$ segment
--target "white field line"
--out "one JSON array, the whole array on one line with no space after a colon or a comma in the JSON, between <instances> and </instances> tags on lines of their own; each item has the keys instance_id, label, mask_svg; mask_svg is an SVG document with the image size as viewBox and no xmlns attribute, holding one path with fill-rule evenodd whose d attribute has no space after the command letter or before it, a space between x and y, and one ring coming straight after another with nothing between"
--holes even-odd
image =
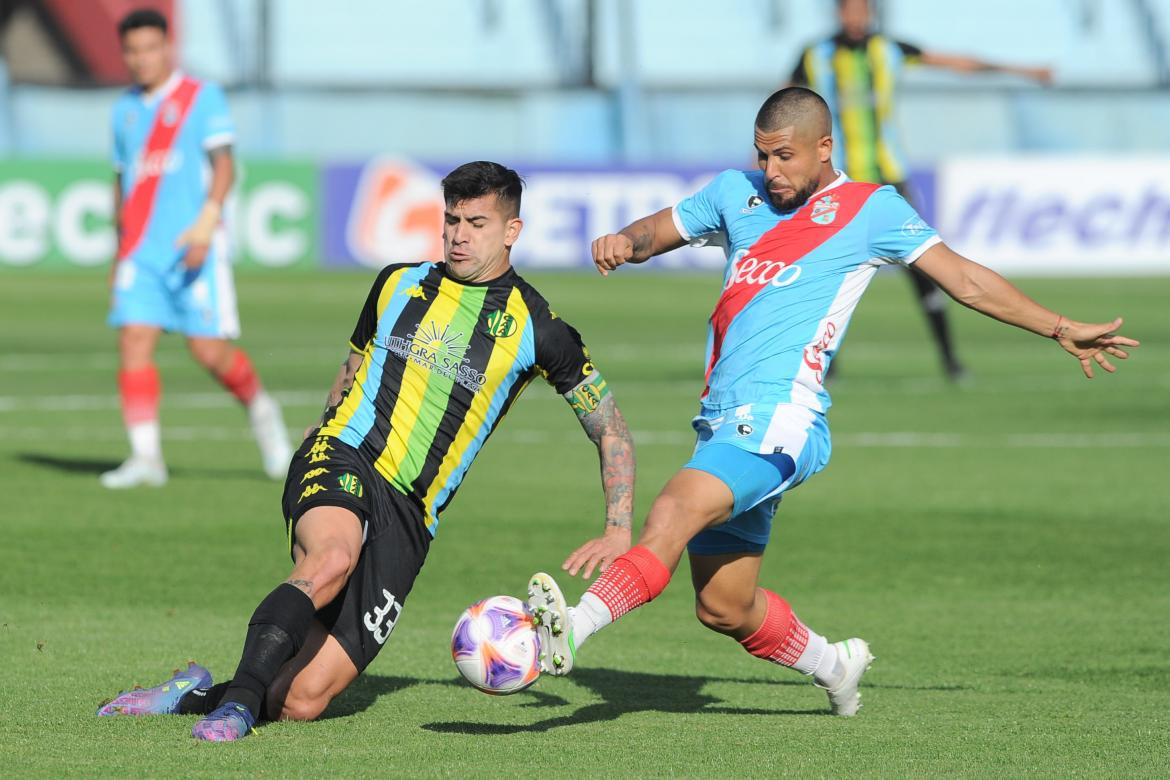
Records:
<instances>
[{"instance_id":1,"label":"white field line","mask_svg":"<svg viewBox=\"0 0 1170 780\"><path fill-rule=\"evenodd\" d=\"M0 354L0 373L47 372L114 371L118 364L117 354L111 351L97 353L92 352L54 352L50 354ZM697 373L703 368L703 346L676 344L650 347L633 345L616 345L604 349L604 359L608 362L636 362L645 360L649 356L660 363L663 359L693 362ZM259 349L251 350L254 359L265 366L282 365L308 365L319 364L329 370L342 361L348 351L344 343L337 349L314 348L310 349L297 348ZM182 352L163 352L156 355L156 363L162 367L193 365L192 357Z\"/></svg>"},{"instance_id":2,"label":"white field line","mask_svg":"<svg viewBox=\"0 0 1170 780\"><path fill-rule=\"evenodd\" d=\"M975 384L956 389L942 379L921 377L892 382L884 387L885 392L903 396L928 395L951 392L957 400L966 395L1020 394L1034 391L1045 392L1082 386L1086 380L1078 374L1056 379L1050 375L1015 376L1012 380L995 380L985 385ZM0 395L0 414L30 411L65 412L116 409L120 406L115 393L93 394L29 395ZM218 391L204 392L168 393L163 385L163 408L188 408L197 409L235 406L234 402L226 392ZM692 389L696 400L702 381L696 376L694 381L647 379L624 379L616 384L618 393L661 392L664 387ZM323 381L321 390L277 391L272 394L282 403L293 406L317 406L323 404L328 389ZM522 402L561 400L555 393L538 390L523 395ZM1170 388L1170 373L1156 379L1156 385ZM5 372L0 369L0 379L5 379ZM113 368L111 364L111 384L113 384Z\"/></svg>"},{"instance_id":3,"label":"white field line","mask_svg":"<svg viewBox=\"0 0 1170 780\"><path fill-rule=\"evenodd\" d=\"M973 434L901 431L844 433L833 436L833 445L838 448L908 448L931 449L974 448L993 449L1031 449L1170 448L1170 433L1116 432L1093 434L1058 433L998 434ZM120 441L126 437L121 426L100 426L38 427L11 427L3 429L2 434L7 441L57 442L62 441ZM175 441L242 441L252 438L249 430L243 426L163 426L163 439ZM516 444L585 445L585 439L580 432L573 430L508 429L506 425L492 438ZM690 447L694 442L694 434L683 431L659 431L633 430L633 436L638 446ZM302 432L290 429L294 441Z\"/></svg>"}]
</instances>

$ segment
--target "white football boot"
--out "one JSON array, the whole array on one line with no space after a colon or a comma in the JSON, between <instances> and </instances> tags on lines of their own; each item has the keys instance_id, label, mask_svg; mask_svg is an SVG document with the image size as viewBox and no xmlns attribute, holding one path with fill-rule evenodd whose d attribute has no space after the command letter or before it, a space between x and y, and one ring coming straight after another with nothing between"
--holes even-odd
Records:
<instances>
[{"instance_id":1,"label":"white football boot","mask_svg":"<svg viewBox=\"0 0 1170 780\"><path fill-rule=\"evenodd\" d=\"M253 433L261 452L264 472L272 479L281 480L286 476L293 452L279 404L266 393L260 393L248 407L249 418Z\"/></svg>"},{"instance_id":2,"label":"white football boot","mask_svg":"<svg viewBox=\"0 0 1170 780\"><path fill-rule=\"evenodd\" d=\"M528 610L534 621L539 641L542 672L560 676L568 674L573 666L576 651L573 633L573 624L564 596L553 578L546 573L538 572L529 579L527 591L528 595L527 604Z\"/></svg>"},{"instance_id":3,"label":"white football boot","mask_svg":"<svg viewBox=\"0 0 1170 780\"><path fill-rule=\"evenodd\" d=\"M870 667L875 658L870 652L868 644L865 640L858 638L852 638L834 643L838 656L838 660L846 671L841 681L834 686L828 687L817 685L827 691L832 714L845 717L850 717L856 714L861 706L859 684L862 676Z\"/></svg>"},{"instance_id":4,"label":"white football boot","mask_svg":"<svg viewBox=\"0 0 1170 780\"><path fill-rule=\"evenodd\" d=\"M100 475L99 480L101 485L109 489L126 489L141 486L150 486L157 487L165 485L168 479L168 473L164 463L161 459L154 459L137 456L131 456L114 470L108 471Z\"/></svg>"}]
</instances>

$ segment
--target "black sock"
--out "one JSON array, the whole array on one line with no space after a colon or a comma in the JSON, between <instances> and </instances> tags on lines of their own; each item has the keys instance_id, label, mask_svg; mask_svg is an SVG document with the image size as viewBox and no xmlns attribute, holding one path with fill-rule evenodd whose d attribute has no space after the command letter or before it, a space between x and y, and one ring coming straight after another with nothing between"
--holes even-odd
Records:
<instances>
[{"instance_id":1,"label":"black sock","mask_svg":"<svg viewBox=\"0 0 1170 780\"><path fill-rule=\"evenodd\" d=\"M909 271L933 336L949 373L960 369L955 353L945 307L946 298L941 289L929 277L911 265Z\"/></svg>"},{"instance_id":2,"label":"black sock","mask_svg":"<svg viewBox=\"0 0 1170 780\"><path fill-rule=\"evenodd\" d=\"M193 690L183 696L179 701L178 715L205 715L217 708L223 698L224 693L230 685L231 680L214 685L209 688Z\"/></svg>"},{"instance_id":3,"label":"black sock","mask_svg":"<svg viewBox=\"0 0 1170 780\"><path fill-rule=\"evenodd\" d=\"M234 701L248 708L253 716L258 719L262 716L261 705L266 693L282 666L300 650L310 629L315 612L312 600L302 591L289 583L282 583L267 596L257 608L250 621L241 660L234 676L224 693L221 702Z\"/></svg>"}]
</instances>

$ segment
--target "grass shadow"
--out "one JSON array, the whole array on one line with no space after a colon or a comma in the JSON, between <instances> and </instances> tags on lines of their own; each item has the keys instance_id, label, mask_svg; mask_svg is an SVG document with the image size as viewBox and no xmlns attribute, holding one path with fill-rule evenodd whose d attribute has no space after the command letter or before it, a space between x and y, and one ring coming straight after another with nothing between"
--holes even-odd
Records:
<instances>
[{"instance_id":1,"label":"grass shadow","mask_svg":"<svg viewBox=\"0 0 1170 780\"><path fill-rule=\"evenodd\" d=\"M21 463L68 473L96 475L115 468L119 465L121 461L101 458L64 457L40 453L25 453L17 453L14 458Z\"/></svg>"},{"instance_id":2,"label":"grass shadow","mask_svg":"<svg viewBox=\"0 0 1170 780\"><path fill-rule=\"evenodd\" d=\"M742 708L731 706L720 706L723 700L702 691L709 683L738 682L758 684L760 680L699 676L653 674L601 669L580 669L573 672L572 681L587 688L603 700L586 705L569 714L525 724L508 724L456 721L426 723L422 727L432 732L484 735L542 732L561 727L612 720L629 713L648 711L679 714L799 715L828 715L825 709ZM781 684L808 684L795 681L781 681ZM551 699L563 701L558 696Z\"/></svg>"},{"instance_id":3,"label":"grass shadow","mask_svg":"<svg viewBox=\"0 0 1170 780\"><path fill-rule=\"evenodd\" d=\"M526 724L455 721L425 723L422 728L433 732L484 735L542 732L561 727L615 720L624 714L648 711L679 714L720 714L766 716L829 716L828 708L816 707L804 709L726 706L719 697L703 692L710 683L736 683L760 686L809 686L807 679L763 680L756 678L672 675L585 668L573 671L572 679L603 700L583 706L571 713ZM416 685L467 686L461 679L431 679L366 674L361 676L331 704L322 719L348 717L370 708L379 697L392 694ZM518 694L523 708L542 709L568 706L570 702L562 696L539 689L529 689ZM866 684L870 688L931 691L961 691L972 689L964 685L922 685Z\"/></svg>"},{"instance_id":4,"label":"grass shadow","mask_svg":"<svg viewBox=\"0 0 1170 780\"><path fill-rule=\"evenodd\" d=\"M29 452L15 454L14 460L24 464L71 474L96 475L116 468L121 461L102 458L64 457L51 454ZM169 477L174 478L194 477L198 478L233 479L247 481L273 482L258 467L245 469L226 468L181 467L169 469Z\"/></svg>"}]
</instances>

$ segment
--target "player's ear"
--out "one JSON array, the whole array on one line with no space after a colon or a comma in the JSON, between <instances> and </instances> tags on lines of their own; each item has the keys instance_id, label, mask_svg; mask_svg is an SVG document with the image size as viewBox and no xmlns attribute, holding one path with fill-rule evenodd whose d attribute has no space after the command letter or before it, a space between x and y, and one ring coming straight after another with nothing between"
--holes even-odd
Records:
<instances>
[{"instance_id":1,"label":"player's ear","mask_svg":"<svg viewBox=\"0 0 1170 780\"><path fill-rule=\"evenodd\" d=\"M523 227L523 221L518 217L509 218L505 231L504 242L505 247L510 249L519 237Z\"/></svg>"},{"instance_id":2,"label":"player's ear","mask_svg":"<svg viewBox=\"0 0 1170 780\"><path fill-rule=\"evenodd\" d=\"M818 153L818 158L821 163L829 162L832 157L832 150L833 142L831 136L827 135L819 139L817 147Z\"/></svg>"}]
</instances>

